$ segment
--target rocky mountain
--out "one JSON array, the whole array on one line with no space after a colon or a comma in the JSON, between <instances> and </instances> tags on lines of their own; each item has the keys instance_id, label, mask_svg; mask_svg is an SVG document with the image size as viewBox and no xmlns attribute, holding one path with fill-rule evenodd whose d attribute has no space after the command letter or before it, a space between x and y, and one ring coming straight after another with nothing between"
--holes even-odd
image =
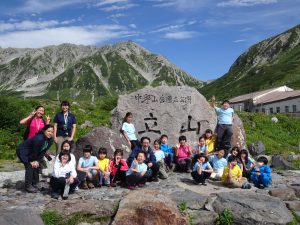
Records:
<instances>
[{"instance_id":1,"label":"rocky mountain","mask_svg":"<svg viewBox=\"0 0 300 225\"><path fill-rule=\"evenodd\" d=\"M186 73L171 63L164 57L150 52L133 42L129 41L112 45L108 45L101 47L66 44L35 49L20 49L12 48L0 49L0 93L3 95L20 95L25 97L34 96L40 96L50 98L73 98L90 99L109 94L116 94L127 93L138 89L148 85L152 86L167 85L171 86L184 85L192 86L198 89L203 85L203 82L196 79Z\"/></svg>"},{"instance_id":2,"label":"rocky mountain","mask_svg":"<svg viewBox=\"0 0 300 225\"><path fill-rule=\"evenodd\" d=\"M297 26L285 32L273 37L267 39L254 45L241 55L237 59L233 64L228 72L220 78L206 85L200 89L200 92L209 98L214 94L220 98L228 98L252 92L280 86L285 85L295 89L300 89L300 25Z\"/></svg>"}]
</instances>

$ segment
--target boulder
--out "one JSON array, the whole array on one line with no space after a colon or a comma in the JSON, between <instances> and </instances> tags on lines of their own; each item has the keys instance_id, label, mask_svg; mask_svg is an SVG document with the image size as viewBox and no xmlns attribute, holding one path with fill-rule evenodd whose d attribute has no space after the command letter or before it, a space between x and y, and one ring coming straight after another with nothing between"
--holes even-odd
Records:
<instances>
[{"instance_id":1,"label":"boulder","mask_svg":"<svg viewBox=\"0 0 300 225\"><path fill-rule=\"evenodd\" d=\"M145 190L132 191L121 200L119 205L119 209L116 215L112 224L115 225L163 225L167 224L178 225L183 225L188 224L187 218L179 213L177 206L166 194L155 190Z\"/></svg>"},{"instance_id":2,"label":"boulder","mask_svg":"<svg viewBox=\"0 0 300 225\"><path fill-rule=\"evenodd\" d=\"M272 158L272 167L278 169L282 169L286 170L293 169L293 168L290 162L286 161L283 157L282 155L273 155Z\"/></svg>"},{"instance_id":3,"label":"boulder","mask_svg":"<svg viewBox=\"0 0 300 225\"><path fill-rule=\"evenodd\" d=\"M122 149L124 154L124 158L127 158L130 151L130 148L129 148L127 143L120 133L120 132L112 130L106 127L99 127L95 128L89 133L83 136L77 140L75 149L74 150L74 154L77 160L82 156L82 150L85 145L91 145L93 148L93 155L97 155L97 153L100 147L104 147L107 148L108 152L108 156L109 158L113 157L113 154L116 149Z\"/></svg>"},{"instance_id":4,"label":"boulder","mask_svg":"<svg viewBox=\"0 0 300 225\"><path fill-rule=\"evenodd\" d=\"M300 183L290 183L292 184L288 184L288 187L294 190L295 194L299 199L300 197Z\"/></svg>"},{"instance_id":5,"label":"boulder","mask_svg":"<svg viewBox=\"0 0 300 225\"><path fill-rule=\"evenodd\" d=\"M249 151L252 156L256 156L265 154L265 148L264 144L260 141L257 141L249 145L248 150L249 148Z\"/></svg>"},{"instance_id":6,"label":"boulder","mask_svg":"<svg viewBox=\"0 0 300 225\"><path fill-rule=\"evenodd\" d=\"M214 212L203 210L191 210L193 211L189 211L189 215L191 219L190 218L191 223L189 224L198 225L210 225L214 224L214 223L218 216L218 214Z\"/></svg>"},{"instance_id":7,"label":"boulder","mask_svg":"<svg viewBox=\"0 0 300 225\"><path fill-rule=\"evenodd\" d=\"M41 218L37 212L33 209L31 209L27 207L23 208L13 208L7 209L1 208L0 211L0 216L1 214L0 220L0 224L3 225L24 225L29 224L40 225L44 225L44 224Z\"/></svg>"},{"instance_id":8,"label":"boulder","mask_svg":"<svg viewBox=\"0 0 300 225\"><path fill-rule=\"evenodd\" d=\"M208 197L206 196L201 195L192 191L186 191L182 190L184 191L177 191L172 193L171 195L171 199L177 203L177 205L183 202L187 202L187 207L192 210L198 210L203 208L206 202Z\"/></svg>"},{"instance_id":9,"label":"boulder","mask_svg":"<svg viewBox=\"0 0 300 225\"><path fill-rule=\"evenodd\" d=\"M294 192L294 190L290 188L285 187L283 188L272 188L269 190L269 194L272 196L277 197L284 201L289 201L296 200L295 190Z\"/></svg>"},{"instance_id":10,"label":"boulder","mask_svg":"<svg viewBox=\"0 0 300 225\"><path fill-rule=\"evenodd\" d=\"M217 123L217 117L215 111L206 100L195 88L184 86L175 86L171 87L167 86L161 86L157 87L146 87L133 93L127 95L123 95L119 97L117 106L114 110L111 122L112 124L112 129L119 130L122 125L122 120L127 112L132 112L134 117L134 123L138 139L144 136L148 136L152 141L159 138L163 134L167 134L169 138L169 145L172 146L178 144L178 137L181 135L185 135L191 144L195 144L199 138L208 128L214 131ZM241 126L241 121L237 119L237 123L234 135L234 144L237 145L243 146L245 142L244 132L238 130ZM242 144L237 142L241 140Z\"/></svg>"},{"instance_id":11,"label":"boulder","mask_svg":"<svg viewBox=\"0 0 300 225\"><path fill-rule=\"evenodd\" d=\"M262 194L255 193L249 192L246 194L242 192L224 192L217 194L216 199L212 203L212 207L217 214L221 213L225 208L230 209L233 215L234 219L233 224L238 225L268 224L276 225L289 223L293 218L291 212L287 209L285 204L278 198Z\"/></svg>"},{"instance_id":12,"label":"boulder","mask_svg":"<svg viewBox=\"0 0 300 225\"><path fill-rule=\"evenodd\" d=\"M93 123L90 121L86 120L81 126L80 124L80 128L83 129L89 128L93 128Z\"/></svg>"},{"instance_id":13,"label":"boulder","mask_svg":"<svg viewBox=\"0 0 300 225\"><path fill-rule=\"evenodd\" d=\"M232 129L233 127L233 135L231 141L231 146L237 146L241 148L241 149L245 149L247 148L246 143L246 133L243 124L241 120L238 116L237 114L234 114L233 124Z\"/></svg>"}]
</instances>

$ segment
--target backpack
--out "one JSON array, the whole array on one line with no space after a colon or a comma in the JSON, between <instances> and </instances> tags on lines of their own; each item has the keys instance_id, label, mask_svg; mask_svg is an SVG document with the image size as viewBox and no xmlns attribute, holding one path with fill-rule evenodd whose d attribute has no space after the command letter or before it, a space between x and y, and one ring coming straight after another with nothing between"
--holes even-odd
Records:
<instances>
[{"instance_id":1,"label":"backpack","mask_svg":"<svg viewBox=\"0 0 300 225\"><path fill-rule=\"evenodd\" d=\"M34 117L33 116L30 120L28 125L27 126L23 135L23 139L24 141L28 139L29 134L30 130L30 126ZM47 122L43 119L42 119L44 123L45 125L46 123Z\"/></svg>"}]
</instances>

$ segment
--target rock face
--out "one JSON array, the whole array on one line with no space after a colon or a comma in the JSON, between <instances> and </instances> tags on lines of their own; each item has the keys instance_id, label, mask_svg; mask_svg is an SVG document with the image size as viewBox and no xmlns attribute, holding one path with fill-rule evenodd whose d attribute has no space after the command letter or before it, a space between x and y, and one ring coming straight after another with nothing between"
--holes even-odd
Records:
<instances>
[{"instance_id":1,"label":"rock face","mask_svg":"<svg viewBox=\"0 0 300 225\"><path fill-rule=\"evenodd\" d=\"M137 192L132 192L130 193L122 199L119 205L119 209L112 224L115 225L163 225L167 224L178 225L183 225L188 224L186 218L181 215L173 201L170 200L165 194L158 191L152 190L140 190L137 195Z\"/></svg>"},{"instance_id":2,"label":"rock face","mask_svg":"<svg viewBox=\"0 0 300 225\"><path fill-rule=\"evenodd\" d=\"M290 211L286 207L284 203L278 198L268 196L268 195L253 193L250 192L246 195L240 192L224 193L226 192L217 194L217 197L212 204L214 211L218 213L222 212L226 208L231 209L234 219L233 224L238 225L268 224L277 225L282 224L286 224L291 221L293 217Z\"/></svg>"},{"instance_id":3,"label":"rock face","mask_svg":"<svg viewBox=\"0 0 300 225\"><path fill-rule=\"evenodd\" d=\"M118 130L121 128L123 118L127 112L132 112L134 117L134 123L137 133L138 138L145 136L150 137L152 141L159 138L163 134L167 134L169 138L169 144L173 146L178 143L178 137L181 135L186 135L188 142L193 144L197 142L199 137L204 133L207 128L215 130L217 119L216 113L203 96L194 88L183 86L171 87L161 86L155 88L147 87L131 94L120 96L118 101L118 105L113 114L112 121L112 125L113 129ZM235 132L233 140L235 145L245 146L245 132L241 130L242 124L238 117L236 120Z\"/></svg>"},{"instance_id":4,"label":"rock face","mask_svg":"<svg viewBox=\"0 0 300 225\"><path fill-rule=\"evenodd\" d=\"M104 147L107 148L108 152L108 158L112 157L115 150L116 149L122 149L124 154L124 158L127 158L129 153L130 149L127 144L127 143L120 133L120 132L112 130L106 127L98 127L94 129L91 132L86 135L81 137L76 143L76 147L74 151L74 154L77 160L82 156L82 150L85 145L91 145L93 148L93 154L96 155L100 147Z\"/></svg>"},{"instance_id":5,"label":"rock face","mask_svg":"<svg viewBox=\"0 0 300 225\"><path fill-rule=\"evenodd\" d=\"M286 161L282 155L273 155L272 158L272 164L273 168L282 169L286 170L293 169L292 164L290 162Z\"/></svg>"},{"instance_id":6,"label":"rock face","mask_svg":"<svg viewBox=\"0 0 300 225\"><path fill-rule=\"evenodd\" d=\"M29 208L17 209L5 209L1 208L0 211L0 216L1 214L0 220L0 224L3 225L24 225L29 224L40 225L44 225L44 224L41 218L34 210Z\"/></svg>"},{"instance_id":7,"label":"rock face","mask_svg":"<svg viewBox=\"0 0 300 225\"><path fill-rule=\"evenodd\" d=\"M260 141L257 141L255 142L251 144L250 143L249 150L250 154L253 156L263 155L265 152L265 148L264 144Z\"/></svg>"},{"instance_id":8,"label":"rock face","mask_svg":"<svg viewBox=\"0 0 300 225\"><path fill-rule=\"evenodd\" d=\"M237 146L241 148L241 149L245 149L247 147L246 144L246 133L243 124L241 120L238 116L237 114L234 114L233 130L233 135L231 141L231 146Z\"/></svg>"}]
</instances>

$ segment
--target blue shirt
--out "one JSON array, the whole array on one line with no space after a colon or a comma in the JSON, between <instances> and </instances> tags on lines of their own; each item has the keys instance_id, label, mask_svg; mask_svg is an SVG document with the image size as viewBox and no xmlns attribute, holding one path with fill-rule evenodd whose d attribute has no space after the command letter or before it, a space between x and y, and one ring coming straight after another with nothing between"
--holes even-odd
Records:
<instances>
[{"instance_id":1,"label":"blue shirt","mask_svg":"<svg viewBox=\"0 0 300 225\"><path fill-rule=\"evenodd\" d=\"M122 126L122 129L125 133L126 131L127 137L128 135L129 140L137 140L135 133L135 128L133 124L131 123L124 122Z\"/></svg>"},{"instance_id":2,"label":"blue shirt","mask_svg":"<svg viewBox=\"0 0 300 225\"><path fill-rule=\"evenodd\" d=\"M209 161L212 165L214 170L215 169L223 169L226 165L227 167L227 160L224 158L222 157L220 160L216 155L212 155L209 157Z\"/></svg>"},{"instance_id":3,"label":"blue shirt","mask_svg":"<svg viewBox=\"0 0 300 225\"><path fill-rule=\"evenodd\" d=\"M90 158L81 157L79 160L78 164L81 165L82 168L91 167L98 165L98 160L95 156L91 156Z\"/></svg>"},{"instance_id":4,"label":"blue shirt","mask_svg":"<svg viewBox=\"0 0 300 225\"><path fill-rule=\"evenodd\" d=\"M193 152L194 156L196 154L202 153L206 153L207 151L207 145L203 145L202 147L198 144L193 148Z\"/></svg>"},{"instance_id":5,"label":"blue shirt","mask_svg":"<svg viewBox=\"0 0 300 225\"><path fill-rule=\"evenodd\" d=\"M232 123L232 118L234 114L234 110L231 108L226 109L226 110L222 108L215 107L215 110L218 116L218 124L222 124L231 125Z\"/></svg>"},{"instance_id":6,"label":"blue shirt","mask_svg":"<svg viewBox=\"0 0 300 225\"><path fill-rule=\"evenodd\" d=\"M169 144L161 144L160 148L164 153L173 154L173 149L172 148L167 145Z\"/></svg>"},{"instance_id":7,"label":"blue shirt","mask_svg":"<svg viewBox=\"0 0 300 225\"><path fill-rule=\"evenodd\" d=\"M207 170L212 169L212 168L209 162L205 162L207 163L202 164L202 170ZM194 165L193 170L193 171L197 171L200 166L200 163L198 162Z\"/></svg>"},{"instance_id":8,"label":"blue shirt","mask_svg":"<svg viewBox=\"0 0 300 225\"><path fill-rule=\"evenodd\" d=\"M137 170L138 173L145 172L147 171L147 165L144 163L138 163ZM130 169L126 172L126 176L131 175L133 172L132 173L131 169L136 168L136 164L133 162L131 165Z\"/></svg>"},{"instance_id":9,"label":"blue shirt","mask_svg":"<svg viewBox=\"0 0 300 225\"><path fill-rule=\"evenodd\" d=\"M163 160L165 157L165 155L163 151L161 150L156 150L155 152L154 150L154 154L156 158L156 160L157 162Z\"/></svg>"},{"instance_id":10,"label":"blue shirt","mask_svg":"<svg viewBox=\"0 0 300 225\"><path fill-rule=\"evenodd\" d=\"M73 124L77 124L77 122L75 116L70 112L67 113L66 116L62 113L64 112L60 112L58 113L57 113L54 119L54 123L58 124L57 125L57 132L56 137L61 136L65 137L68 136L70 137L72 133L73 125Z\"/></svg>"}]
</instances>

